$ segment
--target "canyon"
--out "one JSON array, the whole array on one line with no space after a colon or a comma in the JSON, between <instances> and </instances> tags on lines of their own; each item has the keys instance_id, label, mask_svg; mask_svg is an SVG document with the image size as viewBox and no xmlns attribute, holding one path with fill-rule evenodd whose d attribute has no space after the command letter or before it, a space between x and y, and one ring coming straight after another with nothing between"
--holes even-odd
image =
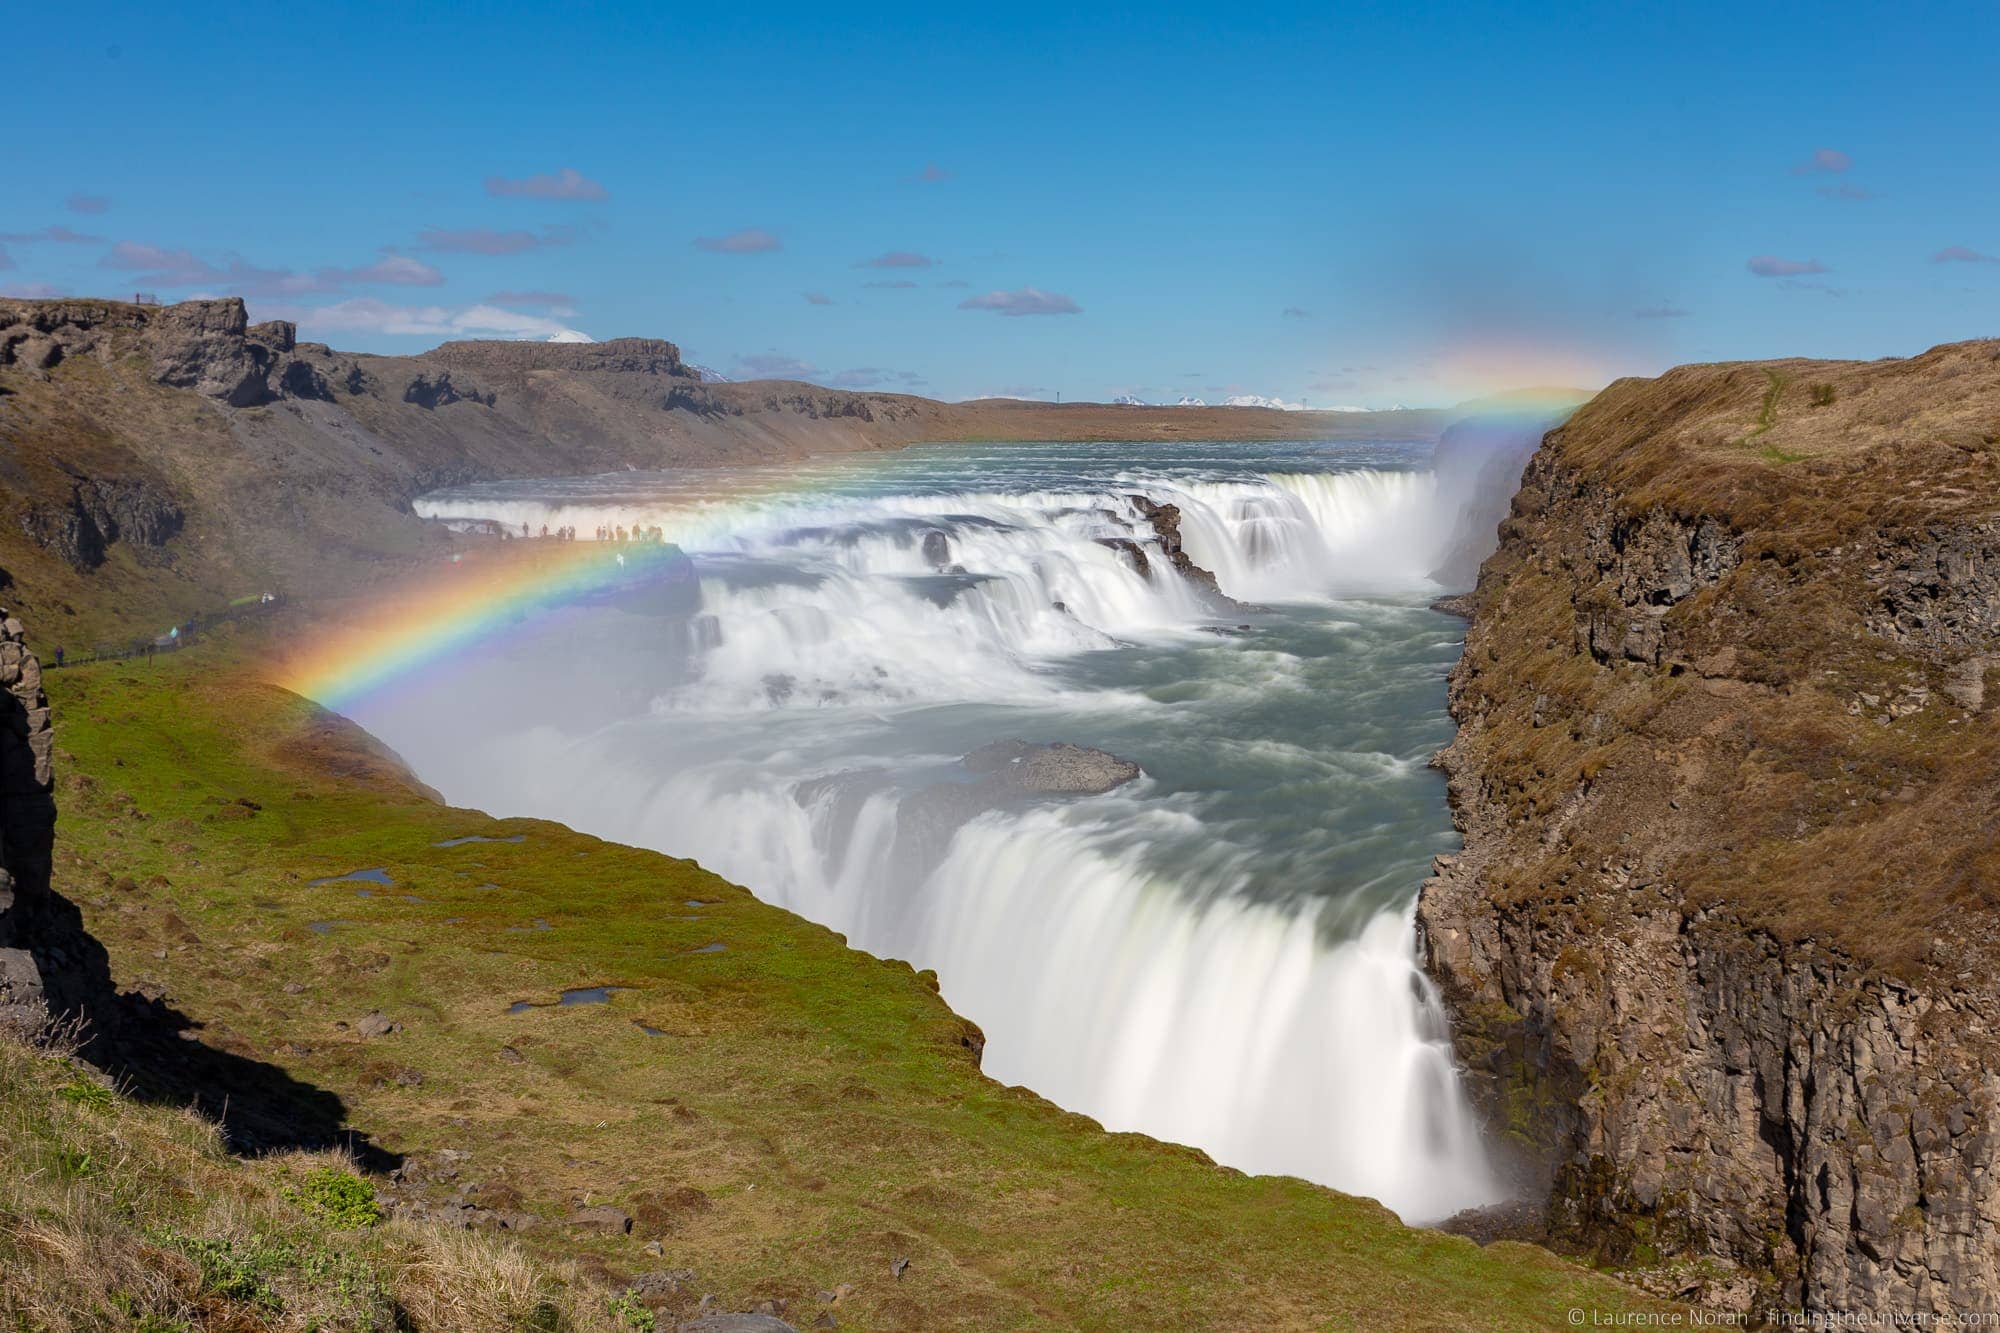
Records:
<instances>
[{"instance_id":1,"label":"canyon","mask_svg":"<svg viewBox=\"0 0 2000 1333\"><path fill-rule=\"evenodd\" d=\"M0 302L0 586L43 645L109 639L264 588L329 601L370 595L413 567L483 541L421 516L419 498L444 488L632 469L721 468L946 440L1442 439L1435 466L1471 478L1457 542L1435 567L1469 621L1447 694L1458 732L1438 757L1464 848L1438 855L1415 908L1423 965L1444 1000L1466 1085L1529 1217L1467 1222L1620 1268L1674 1297L1733 1308L1952 1313L1989 1308L2000 1289L2000 987L2000 694L2000 342L1969 342L1878 363L1783 361L1692 366L1609 386L1527 454L1433 413L1370 418L1293 413L954 403L785 383L709 383L658 339L584 345L448 344L416 358L340 354L222 300L157 309L109 302ZM30 763L8 800L34 799L33 737L47 725L24 635L11 623L0 652ZM1184 508L1160 531L1155 500L1109 559L1183 560ZM12 1001L40 1002L18 955L3 954ZM34 875L37 832L7 844L8 872ZM0 922L15 950L29 918L17 886ZM1257 597L1195 540L1223 595Z\"/></svg>"}]
</instances>

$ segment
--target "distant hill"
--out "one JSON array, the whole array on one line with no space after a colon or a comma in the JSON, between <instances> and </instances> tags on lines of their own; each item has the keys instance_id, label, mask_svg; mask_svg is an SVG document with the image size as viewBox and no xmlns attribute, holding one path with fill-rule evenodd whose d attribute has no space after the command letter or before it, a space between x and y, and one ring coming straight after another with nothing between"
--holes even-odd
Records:
<instances>
[{"instance_id":1,"label":"distant hill","mask_svg":"<svg viewBox=\"0 0 2000 1333\"><path fill-rule=\"evenodd\" d=\"M690 365L670 341L630 338L593 343L454 341L413 357L355 354L300 340L289 322L250 323L241 300L192 301L166 307L82 299L0 302L0 473L11 521L0 524L0 589L57 643L160 627L234 596L352 588L446 538L413 516L411 500L434 487L473 481L670 467L750 464L946 440L1188 440L1365 437L1435 438L1448 413L1334 414L1239 408L1163 408L989 400L954 405L909 395L836 390L794 381L715 382Z\"/></svg>"}]
</instances>

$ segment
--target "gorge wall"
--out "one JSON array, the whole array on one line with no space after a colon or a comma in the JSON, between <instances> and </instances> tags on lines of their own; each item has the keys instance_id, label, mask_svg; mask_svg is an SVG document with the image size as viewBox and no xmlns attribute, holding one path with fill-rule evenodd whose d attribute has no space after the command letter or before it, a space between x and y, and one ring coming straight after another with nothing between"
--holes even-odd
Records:
<instances>
[{"instance_id":1,"label":"gorge wall","mask_svg":"<svg viewBox=\"0 0 2000 1333\"><path fill-rule=\"evenodd\" d=\"M1477 583L1466 649L1449 688L1461 733L1441 757L1466 845L1425 886L1418 910L1427 964L1445 992L1479 1096L1539 1198L1552 1242L1623 1265L1679 1273L1693 1295L1756 1307L1962 1313L2000 1303L2000 709L2000 342L1975 342L1888 362L1695 366L1612 386L1542 443Z\"/></svg>"}]
</instances>

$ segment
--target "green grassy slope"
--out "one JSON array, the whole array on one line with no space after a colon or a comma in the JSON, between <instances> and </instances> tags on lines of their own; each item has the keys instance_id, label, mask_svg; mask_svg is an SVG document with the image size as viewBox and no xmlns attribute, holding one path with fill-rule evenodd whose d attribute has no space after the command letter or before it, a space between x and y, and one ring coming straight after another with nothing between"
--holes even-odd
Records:
<instances>
[{"instance_id":1,"label":"green grassy slope","mask_svg":"<svg viewBox=\"0 0 2000 1333\"><path fill-rule=\"evenodd\" d=\"M79 904L123 988L144 988L197 1022L202 1042L339 1096L348 1123L412 1163L403 1196L433 1205L466 1200L512 1218L522 1244L575 1259L612 1283L662 1268L696 1271L664 1312L685 1316L704 1292L730 1310L777 1301L801 1328L828 1311L845 1327L1536 1327L1565 1324L1569 1308L1636 1309L1641 1297L1538 1250L1403 1228L1383 1208L1295 1180L1245 1177L1187 1149L1114 1133L979 1073L976 1030L947 1009L924 974L847 949L839 936L758 901L689 862L602 842L546 822L502 821L433 804L296 697L265 685L220 645L152 663L93 666L50 676L61 754L57 887ZM582 1203L613 1205L637 1219L631 1235L588 1232L567 1222ZM622 986L605 1004L554 1006L564 988ZM312 881L378 866L393 883ZM364 1038L354 1025L377 1010L400 1029ZM436 845L468 834L522 841Z\"/></svg>"}]
</instances>

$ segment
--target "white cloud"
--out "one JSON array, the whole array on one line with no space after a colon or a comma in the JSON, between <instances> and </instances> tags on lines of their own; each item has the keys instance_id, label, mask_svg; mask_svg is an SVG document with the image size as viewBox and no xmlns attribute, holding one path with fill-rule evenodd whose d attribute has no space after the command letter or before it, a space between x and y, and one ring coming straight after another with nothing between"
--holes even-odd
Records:
<instances>
[{"instance_id":1,"label":"white cloud","mask_svg":"<svg viewBox=\"0 0 2000 1333\"><path fill-rule=\"evenodd\" d=\"M1004 316L1059 315L1080 313L1080 307L1067 295L1044 292L1029 285L1017 291L998 290L963 300L959 304L959 309L988 310Z\"/></svg>"},{"instance_id":2,"label":"white cloud","mask_svg":"<svg viewBox=\"0 0 2000 1333\"><path fill-rule=\"evenodd\" d=\"M557 320L482 303L457 309L441 305L404 306L370 297L355 297L323 306L260 311L260 315L293 319L302 329L331 333L370 333L390 336L547 338L575 332Z\"/></svg>"},{"instance_id":3,"label":"white cloud","mask_svg":"<svg viewBox=\"0 0 2000 1333\"><path fill-rule=\"evenodd\" d=\"M386 249L382 257L373 264L345 271L346 280L357 283L376 283L393 285L432 286L443 284L444 277L437 268L411 257Z\"/></svg>"}]
</instances>

